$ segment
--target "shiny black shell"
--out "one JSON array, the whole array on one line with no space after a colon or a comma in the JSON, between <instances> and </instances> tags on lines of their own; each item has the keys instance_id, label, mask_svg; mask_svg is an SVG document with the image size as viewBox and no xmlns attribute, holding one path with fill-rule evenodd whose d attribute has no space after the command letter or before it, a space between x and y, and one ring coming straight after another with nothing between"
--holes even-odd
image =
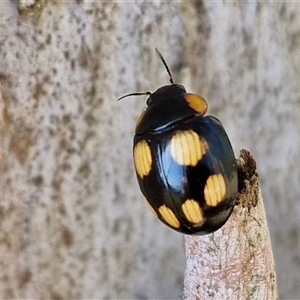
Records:
<instances>
[{"instance_id":1,"label":"shiny black shell","mask_svg":"<svg viewBox=\"0 0 300 300\"><path fill-rule=\"evenodd\" d=\"M134 139L134 158L138 182L142 193L154 214L166 225L179 232L186 234L196 234L201 235L213 232L220 228L228 219L233 209L238 189L236 161L231 144L223 127L219 120L211 116L203 116L188 105L183 96L187 93L182 85L172 84L160 88L149 97L147 101L148 106L141 116L138 122ZM191 158L187 155L183 158L183 162L178 163L178 158L181 154L181 142L184 148L191 152ZM178 133L182 134L174 143L174 137ZM200 155L196 154L198 147L204 153ZM191 142L191 150L187 149ZM179 144L178 155L176 148ZM140 147L142 151L135 151Z\"/></svg>"}]
</instances>

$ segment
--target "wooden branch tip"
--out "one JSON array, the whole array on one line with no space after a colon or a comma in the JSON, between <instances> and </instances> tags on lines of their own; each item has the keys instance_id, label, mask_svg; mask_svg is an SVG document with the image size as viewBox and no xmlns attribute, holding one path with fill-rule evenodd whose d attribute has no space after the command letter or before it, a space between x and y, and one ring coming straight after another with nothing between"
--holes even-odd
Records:
<instances>
[{"instance_id":1,"label":"wooden branch tip","mask_svg":"<svg viewBox=\"0 0 300 300\"><path fill-rule=\"evenodd\" d=\"M277 299L276 277L272 250L263 201L260 190L258 173L255 160L249 151L242 149L238 161L239 194L237 198L236 205L229 219L224 226L214 233L202 236L185 236L186 261L187 260L185 273L183 299L228 299L232 300L249 299L264 300Z\"/></svg>"}]
</instances>

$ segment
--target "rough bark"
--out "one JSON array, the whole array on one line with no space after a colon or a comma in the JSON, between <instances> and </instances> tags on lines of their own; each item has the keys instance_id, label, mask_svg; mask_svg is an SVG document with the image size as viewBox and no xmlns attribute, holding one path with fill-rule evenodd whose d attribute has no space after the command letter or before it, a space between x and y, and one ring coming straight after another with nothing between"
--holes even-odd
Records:
<instances>
[{"instance_id":1,"label":"rough bark","mask_svg":"<svg viewBox=\"0 0 300 300\"><path fill-rule=\"evenodd\" d=\"M277 299L277 290L275 269L271 244L264 206L259 186L259 180L255 169L251 166L252 162L252 157L246 152L246 159L242 161L250 166L250 172L248 167L244 168L245 171L239 172L239 179L245 175L249 178L243 178L245 188L241 189L239 197L239 204L235 207L231 216L225 225L219 230L214 233L202 237L188 236L185 237L185 244L187 264L185 272L184 289L183 299L224 299L237 300L241 299L262 300ZM245 159L245 153L242 154Z\"/></svg>"}]
</instances>

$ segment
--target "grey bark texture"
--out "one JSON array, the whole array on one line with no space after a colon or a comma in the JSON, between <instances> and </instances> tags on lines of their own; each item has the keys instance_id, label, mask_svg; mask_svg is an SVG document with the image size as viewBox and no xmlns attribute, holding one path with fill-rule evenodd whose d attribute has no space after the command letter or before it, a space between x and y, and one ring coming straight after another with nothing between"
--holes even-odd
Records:
<instances>
[{"instance_id":1,"label":"grey bark texture","mask_svg":"<svg viewBox=\"0 0 300 300\"><path fill-rule=\"evenodd\" d=\"M178 299L182 294L184 267L183 236L166 228L149 213L142 200L134 174L131 150L135 121L145 105L144 98L126 99L119 103L115 99L126 93L138 91L153 91L168 82L168 76L154 50L156 46L163 54L171 68L176 82L185 84L189 91L200 94L208 101L210 112L221 120L237 153L242 148L249 149L257 161L273 247L278 283L279 299L300 299L300 204L299 200L300 106L299 76L300 72L300 3L185 1L143 1L37 1L0 1L0 126L1 134L0 171L0 299L70 299L87 298L110 299Z\"/></svg>"},{"instance_id":2,"label":"grey bark texture","mask_svg":"<svg viewBox=\"0 0 300 300\"><path fill-rule=\"evenodd\" d=\"M223 299L238 300L242 299L255 300L278 300L276 280L276 275L270 238L263 201L259 185L259 179L255 161L249 152L242 149L239 161L239 194L233 211L229 219L224 226L214 233L202 236L186 236L185 241L186 262L183 299L195 300L202 299Z\"/></svg>"}]
</instances>

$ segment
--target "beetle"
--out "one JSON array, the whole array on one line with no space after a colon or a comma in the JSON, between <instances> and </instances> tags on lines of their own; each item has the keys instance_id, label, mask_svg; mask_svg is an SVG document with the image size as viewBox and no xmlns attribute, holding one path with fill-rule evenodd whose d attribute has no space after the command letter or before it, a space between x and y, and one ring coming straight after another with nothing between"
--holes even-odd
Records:
<instances>
[{"instance_id":1,"label":"beetle","mask_svg":"<svg viewBox=\"0 0 300 300\"><path fill-rule=\"evenodd\" d=\"M144 198L150 209L158 219L171 228L181 233L193 235L203 235L216 231L226 223L233 209L238 191L237 166L233 150L228 137L220 121L212 116L205 116L207 109L207 104L204 98L198 95L186 92L184 86L174 83L170 70L161 53L155 49L170 76L170 85L166 85L159 88L154 92L132 93L122 96L119 100L128 96L141 95L148 95L147 106L138 119L136 125L133 146L133 157L137 179Z\"/></svg>"}]
</instances>

